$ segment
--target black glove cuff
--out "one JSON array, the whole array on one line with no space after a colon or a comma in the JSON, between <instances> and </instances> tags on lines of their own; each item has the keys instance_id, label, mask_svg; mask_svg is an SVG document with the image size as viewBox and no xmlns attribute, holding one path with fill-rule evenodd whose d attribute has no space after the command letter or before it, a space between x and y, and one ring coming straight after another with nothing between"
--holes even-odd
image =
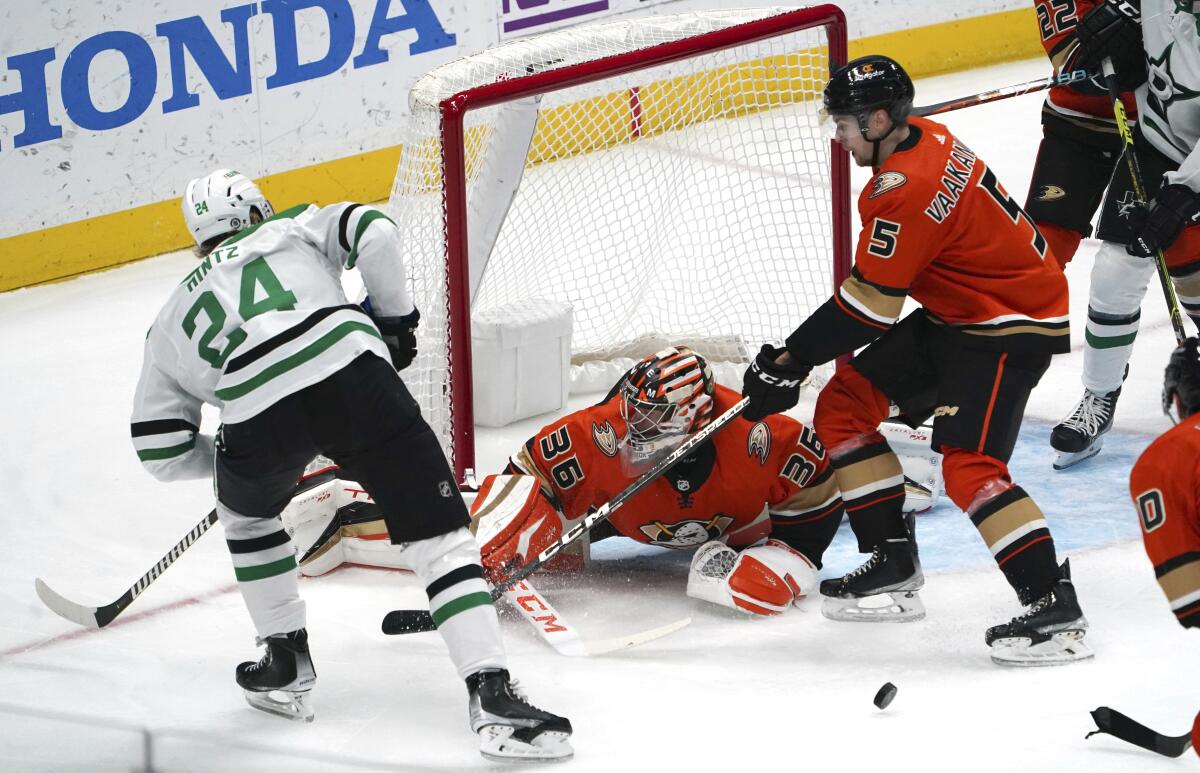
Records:
<instances>
[{"instance_id":1,"label":"black glove cuff","mask_svg":"<svg viewBox=\"0 0 1200 773\"><path fill-rule=\"evenodd\" d=\"M1164 185L1155 198L1156 206L1162 207L1174 213L1186 224L1194 223L1200 215L1200 195L1185 185L1178 183Z\"/></svg>"},{"instance_id":2,"label":"black glove cuff","mask_svg":"<svg viewBox=\"0 0 1200 773\"><path fill-rule=\"evenodd\" d=\"M414 331L418 325L420 317L419 311L414 307L413 311L408 315L387 317L373 316L372 318L381 333L386 336L396 336Z\"/></svg>"}]
</instances>

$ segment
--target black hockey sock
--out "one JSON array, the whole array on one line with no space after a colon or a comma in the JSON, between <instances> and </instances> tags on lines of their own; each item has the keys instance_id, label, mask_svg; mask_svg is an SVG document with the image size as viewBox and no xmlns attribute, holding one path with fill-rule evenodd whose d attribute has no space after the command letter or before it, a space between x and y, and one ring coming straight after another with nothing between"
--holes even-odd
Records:
<instances>
[{"instance_id":1,"label":"black hockey sock","mask_svg":"<svg viewBox=\"0 0 1200 773\"><path fill-rule=\"evenodd\" d=\"M904 525L902 510L905 494L903 472L898 458L892 451L886 441L881 437L876 441L859 447L832 459L847 514L859 545L860 552L871 552L874 547L889 539L907 537L907 531Z\"/></svg>"},{"instance_id":2,"label":"black hockey sock","mask_svg":"<svg viewBox=\"0 0 1200 773\"><path fill-rule=\"evenodd\" d=\"M1048 592L1060 576L1053 539L1042 512L1021 487L1014 486L978 507L970 516L1023 605L1028 605Z\"/></svg>"}]
</instances>

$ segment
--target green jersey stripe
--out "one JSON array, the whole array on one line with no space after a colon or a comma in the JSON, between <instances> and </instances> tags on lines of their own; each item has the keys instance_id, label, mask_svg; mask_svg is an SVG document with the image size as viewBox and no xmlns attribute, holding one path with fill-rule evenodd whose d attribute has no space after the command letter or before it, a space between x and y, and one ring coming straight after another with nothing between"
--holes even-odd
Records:
<instances>
[{"instance_id":1,"label":"green jersey stripe","mask_svg":"<svg viewBox=\"0 0 1200 773\"><path fill-rule=\"evenodd\" d=\"M295 569L297 565L295 555L291 554L270 563L246 567L234 567L236 579L240 582L247 582L274 577Z\"/></svg>"},{"instance_id":2,"label":"green jersey stripe","mask_svg":"<svg viewBox=\"0 0 1200 773\"><path fill-rule=\"evenodd\" d=\"M192 450L195 445L195 438L194 437L185 442L174 446L162 448L140 449L136 451L139 460L144 461L154 461L166 459L182 455Z\"/></svg>"},{"instance_id":3,"label":"green jersey stripe","mask_svg":"<svg viewBox=\"0 0 1200 773\"><path fill-rule=\"evenodd\" d=\"M368 209L360 218L356 227L353 246L346 263L346 269L352 269L357 261L359 241L370 223L378 219L382 219L395 224L389 217L379 210L373 209Z\"/></svg>"},{"instance_id":4,"label":"green jersey stripe","mask_svg":"<svg viewBox=\"0 0 1200 773\"><path fill-rule=\"evenodd\" d=\"M280 360L269 366L255 376L242 383L216 390L214 395L223 401L227 401L242 397L277 377L315 358L352 333L361 332L380 339L379 334L375 327L368 323L351 321L342 323L324 335L293 354Z\"/></svg>"},{"instance_id":5,"label":"green jersey stripe","mask_svg":"<svg viewBox=\"0 0 1200 773\"><path fill-rule=\"evenodd\" d=\"M1085 339L1088 345L1096 349L1101 349L1114 348L1129 345L1133 343L1137 335L1136 331L1125 335L1109 336L1100 336L1093 334L1090 329L1085 329Z\"/></svg>"},{"instance_id":6,"label":"green jersey stripe","mask_svg":"<svg viewBox=\"0 0 1200 773\"><path fill-rule=\"evenodd\" d=\"M456 598L431 613L435 625L439 626L452 617L471 608L492 604L491 594L487 592L480 591Z\"/></svg>"}]
</instances>

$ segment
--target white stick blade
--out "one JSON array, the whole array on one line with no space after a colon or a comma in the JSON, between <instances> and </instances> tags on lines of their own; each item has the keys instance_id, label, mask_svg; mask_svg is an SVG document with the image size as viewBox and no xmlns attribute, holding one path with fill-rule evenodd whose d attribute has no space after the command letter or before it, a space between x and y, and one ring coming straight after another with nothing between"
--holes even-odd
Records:
<instances>
[{"instance_id":1,"label":"white stick blade","mask_svg":"<svg viewBox=\"0 0 1200 773\"><path fill-rule=\"evenodd\" d=\"M35 578L35 587L38 597L49 609L65 619L88 628L99 628L96 616L97 608L80 605L68 600L49 587L41 578Z\"/></svg>"},{"instance_id":2,"label":"white stick blade","mask_svg":"<svg viewBox=\"0 0 1200 773\"><path fill-rule=\"evenodd\" d=\"M692 618L688 617L654 629L605 640L585 641L586 654L594 656L638 646L673 633L691 624Z\"/></svg>"}]
</instances>

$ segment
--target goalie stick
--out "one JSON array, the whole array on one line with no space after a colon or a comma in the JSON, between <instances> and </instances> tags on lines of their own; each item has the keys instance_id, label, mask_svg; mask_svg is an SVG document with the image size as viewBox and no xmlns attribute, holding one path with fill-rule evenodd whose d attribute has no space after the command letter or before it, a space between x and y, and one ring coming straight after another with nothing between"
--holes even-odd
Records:
<instances>
[{"instance_id":1,"label":"goalie stick","mask_svg":"<svg viewBox=\"0 0 1200 773\"><path fill-rule=\"evenodd\" d=\"M1111 59L1106 57L1102 63L1102 70L1112 103L1114 116L1123 145L1123 154L1133 186L1134 206L1147 207L1147 197L1139 162L1136 154L1133 135L1120 94L1117 78ZM1167 306L1173 330L1178 344L1182 345L1186 337L1179 306L1173 283L1170 278L1162 249L1157 249L1154 256L1158 276Z\"/></svg>"},{"instance_id":2,"label":"goalie stick","mask_svg":"<svg viewBox=\"0 0 1200 773\"><path fill-rule=\"evenodd\" d=\"M1117 711L1102 705L1090 713L1098 729L1087 733L1085 739L1097 734L1109 734L1121 740L1164 756L1175 758L1182 756L1192 745L1190 733L1179 736L1168 736L1158 733Z\"/></svg>"},{"instance_id":3,"label":"goalie stick","mask_svg":"<svg viewBox=\"0 0 1200 773\"><path fill-rule=\"evenodd\" d=\"M597 524L606 520L640 490L666 472L714 434L739 415L748 403L748 397L742 399L689 438L677 448L601 507L585 516L531 561L494 587L491 593L494 602L507 590L523 580ZM432 631L437 628L428 610L407 609L392 611L386 614L381 625L384 634L392 635Z\"/></svg>"},{"instance_id":4,"label":"goalie stick","mask_svg":"<svg viewBox=\"0 0 1200 773\"><path fill-rule=\"evenodd\" d=\"M525 579L504 592L504 597L538 632L540 637L562 655L574 657L599 655L636 646L670 634L687 626L691 621L690 617L656 628L603 640L587 640L552 607L543 595Z\"/></svg>"},{"instance_id":5,"label":"goalie stick","mask_svg":"<svg viewBox=\"0 0 1200 773\"><path fill-rule=\"evenodd\" d=\"M1086 80L1092 75L1087 71L1079 69L1039 79L925 106L913 107L913 115L924 117L939 114L975 105L984 104L1063 85L1067 85Z\"/></svg>"},{"instance_id":6,"label":"goalie stick","mask_svg":"<svg viewBox=\"0 0 1200 773\"><path fill-rule=\"evenodd\" d=\"M35 588L38 596L49 609L64 618L87 628L103 628L114 619L217 521L217 511L213 509L138 580L112 603L98 607L86 606L70 601L49 587L40 577L35 579Z\"/></svg>"}]
</instances>

